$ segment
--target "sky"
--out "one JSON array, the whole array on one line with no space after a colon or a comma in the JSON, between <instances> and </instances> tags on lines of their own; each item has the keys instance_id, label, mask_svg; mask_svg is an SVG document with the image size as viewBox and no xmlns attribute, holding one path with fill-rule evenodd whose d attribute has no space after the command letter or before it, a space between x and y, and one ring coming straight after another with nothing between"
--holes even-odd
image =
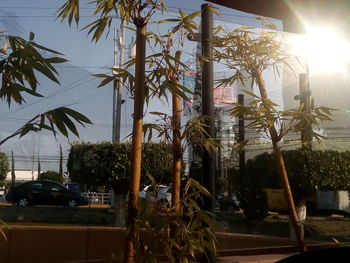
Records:
<instances>
[{"instance_id":1,"label":"sky","mask_svg":"<svg viewBox=\"0 0 350 263\"><path fill-rule=\"evenodd\" d=\"M113 37L111 32L108 36L103 36L98 43L92 42L86 31L80 29L93 20L92 13L94 9L92 5L86 5L89 1L81 0L81 16L79 28L73 24L70 28L67 23L55 20L55 11L65 2L61 0L56 1L38 0L0 0L0 30L6 30L9 34L22 36L28 40L29 32L35 32L35 42L60 52L70 61L63 65L57 66L60 76L61 85L57 85L40 77L41 86L39 90L47 97L43 99L28 98L26 105L21 106L11 105L10 110L3 102L0 106L0 134L2 138L9 134L36 113L55 107L70 105L75 109L85 114L93 121L94 125L87 125L86 129L79 129L81 135L79 139L73 135L66 139L59 136L55 139L52 135L45 132L41 134L31 134L21 139L15 138L0 147L0 151L3 151L9 155L13 150L15 157L20 161L15 163L22 168L36 169L38 159L40 159L42 170L53 169L58 171L59 145L62 144L64 157L67 158L69 149L69 143L76 141L98 141L111 140L112 128L112 91L111 86L97 89L98 81L90 75L98 73L109 73L114 61L113 52ZM253 15L225 8L220 8L221 17L215 16L215 24L230 25L258 25ZM174 11L181 8L188 13L200 10L200 5L206 2L199 0L166 0L170 13L165 16L159 13L155 14L154 19L158 20L175 16ZM132 103L128 102L122 105L122 134L123 138L131 131L131 119ZM151 104L148 111L169 111L169 104L157 102ZM193 53L196 47L195 43L187 43L186 50ZM280 82L271 86L276 96L281 97L278 88ZM126 44L131 42L132 33L128 31L126 38ZM272 83L276 82L269 74L268 81ZM123 93L126 100L128 95Z\"/></svg>"}]
</instances>

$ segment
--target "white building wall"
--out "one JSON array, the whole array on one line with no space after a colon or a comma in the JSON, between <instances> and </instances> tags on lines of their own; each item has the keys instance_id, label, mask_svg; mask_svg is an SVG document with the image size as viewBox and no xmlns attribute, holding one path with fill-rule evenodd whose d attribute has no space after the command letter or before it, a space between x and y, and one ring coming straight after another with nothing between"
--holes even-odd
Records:
<instances>
[{"instance_id":1,"label":"white building wall","mask_svg":"<svg viewBox=\"0 0 350 263\"><path fill-rule=\"evenodd\" d=\"M16 181L26 181L37 180L38 175L38 171L26 170L15 170L15 177ZM11 181L12 176L11 175L11 170L9 173L8 171L5 181Z\"/></svg>"}]
</instances>

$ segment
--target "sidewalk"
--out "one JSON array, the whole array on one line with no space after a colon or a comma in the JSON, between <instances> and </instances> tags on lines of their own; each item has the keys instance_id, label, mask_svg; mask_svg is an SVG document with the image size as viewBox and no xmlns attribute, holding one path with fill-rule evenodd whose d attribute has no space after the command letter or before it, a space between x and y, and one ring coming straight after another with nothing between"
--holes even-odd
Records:
<instances>
[{"instance_id":1,"label":"sidewalk","mask_svg":"<svg viewBox=\"0 0 350 263\"><path fill-rule=\"evenodd\" d=\"M266 255L262 255L242 256L236 256L222 257L218 257L217 259L217 263L273 263L292 255L293 254L267 254Z\"/></svg>"}]
</instances>

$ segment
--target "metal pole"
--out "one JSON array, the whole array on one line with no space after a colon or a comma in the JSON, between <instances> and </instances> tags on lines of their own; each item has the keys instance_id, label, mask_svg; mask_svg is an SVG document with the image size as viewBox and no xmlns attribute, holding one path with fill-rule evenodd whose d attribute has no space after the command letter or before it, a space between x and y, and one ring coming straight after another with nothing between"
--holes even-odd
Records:
<instances>
[{"instance_id":1,"label":"metal pole","mask_svg":"<svg viewBox=\"0 0 350 263\"><path fill-rule=\"evenodd\" d=\"M209 4L204 4L201 6L202 12L202 56L206 59L203 61L202 80L202 114L208 117L206 130L211 138L215 137L214 117L213 85L213 73L212 50L213 26L213 13ZM204 209L211 212L214 212L215 204L215 159L214 152L209 152L204 148L202 156L202 167L203 185L211 194L211 198L204 198Z\"/></svg>"},{"instance_id":2,"label":"metal pole","mask_svg":"<svg viewBox=\"0 0 350 263\"><path fill-rule=\"evenodd\" d=\"M120 137L121 115L122 93L123 82L121 77L117 80L113 80L113 121L112 142L120 142ZM118 40L118 30L115 25L114 32L114 68L122 68L124 63L125 43L126 23L124 20L121 25L121 36ZM119 61L117 66L117 59L118 47L119 49ZM115 74L114 72L113 70L113 74Z\"/></svg>"},{"instance_id":3,"label":"metal pole","mask_svg":"<svg viewBox=\"0 0 350 263\"><path fill-rule=\"evenodd\" d=\"M302 73L300 74L299 75L299 81L300 105L303 107L303 111L307 113L310 111L310 92L308 82L308 73ZM305 148L311 149L311 136L310 132L312 128L309 124L305 124L301 132L301 136L302 148L307 149Z\"/></svg>"},{"instance_id":4,"label":"metal pole","mask_svg":"<svg viewBox=\"0 0 350 263\"><path fill-rule=\"evenodd\" d=\"M121 113L122 95L123 79L119 78L118 82L117 95L116 111L115 116L116 114L116 119L115 126L116 124L115 131L115 142L120 142L120 138L121 118ZM125 20L124 20L121 26L122 36L121 34L120 47L119 68L123 67L124 60L125 46L125 35L126 29Z\"/></svg>"},{"instance_id":5,"label":"metal pole","mask_svg":"<svg viewBox=\"0 0 350 263\"><path fill-rule=\"evenodd\" d=\"M114 80L113 83L113 96L112 115L112 142L115 142L116 122L116 96L117 84L117 80ZM117 37L118 35L117 30L117 26L115 26L114 29L114 54L114 67L116 67L117 59ZM114 74L114 72L112 69L112 74Z\"/></svg>"},{"instance_id":6,"label":"metal pole","mask_svg":"<svg viewBox=\"0 0 350 263\"><path fill-rule=\"evenodd\" d=\"M239 117L238 115L238 142L244 142L245 138L245 137L244 116L240 115ZM243 177L245 173L245 151L243 148L239 154L239 166L240 176ZM238 103L244 106L244 96L243 94L239 94L238 97Z\"/></svg>"}]
</instances>

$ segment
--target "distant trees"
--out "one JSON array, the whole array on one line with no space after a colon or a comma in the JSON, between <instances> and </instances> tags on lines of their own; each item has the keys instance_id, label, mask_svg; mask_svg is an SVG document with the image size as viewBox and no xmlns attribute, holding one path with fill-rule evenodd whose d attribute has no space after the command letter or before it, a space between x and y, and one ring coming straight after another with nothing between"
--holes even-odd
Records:
<instances>
[{"instance_id":1,"label":"distant trees","mask_svg":"<svg viewBox=\"0 0 350 263\"><path fill-rule=\"evenodd\" d=\"M281 151L283 156L287 172L289 176L291 188L297 202L301 202L311 195L316 193L317 190L328 191L350 190L350 151L340 152L328 150L324 151L316 151L298 149L300 150ZM266 188L281 188L281 181L276 178L277 171L274 165L274 155L269 153L264 153L257 156L253 159L247 161L246 166L245 175L241 177L237 171L232 175L236 177L239 190L238 194L242 207L249 216L254 217L262 217L266 211L266 195L263 190Z\"/></svg>"},{"instance_id":2,"label":"distant trees","mask_svg":"<svg viewBox=\"0 0 350 263\"><path fill-rule=\"evenodd\" d=\"M40 173L38 176L37 180L48 180L55 181L61 183L63 183L63 178L61 174L55 171L45 171L47 172Z\"/></svg>"},{"instance_id":3,"label":"distant trees","mask_svg":"<svg viewBox=\"0 0 350 263\"><path fill-rule=\"evenodd\" d=\"M102 143L76 143L72 145L68 158L67 167L71 181L86 185L90 188L93 187L104 186L111 187L115 192L119 192L120 190L127 191L127 184L128 172L130 168L130 161L131 143L116 143L104 142ZM169 184L171 180L172 152L171 145L163 143L148 143L142 145L142 175L141 182L144 183L147 181L147 174L151 175L157 183Z\"/></svg>"},{"instance_id":4,"label":"distant trees","mask_svg":"<svg viewBox=\"0 0 350 263\"><path fill-rule=\"evenodd\" d=\"M2 152L0 152L0 182L5 180L8 172L9 172L9 162L8 158L6 154Z\"/></svg>"}]
</instances>

